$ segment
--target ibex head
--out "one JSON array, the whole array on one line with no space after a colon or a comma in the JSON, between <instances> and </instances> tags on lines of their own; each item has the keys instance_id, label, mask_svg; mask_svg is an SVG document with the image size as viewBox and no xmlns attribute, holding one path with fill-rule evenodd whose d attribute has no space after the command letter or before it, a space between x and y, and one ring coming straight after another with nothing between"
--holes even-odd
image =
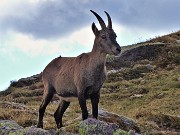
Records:
<instances>
[{"instance_id":1,"label":"ibex head","mask_svg":"<svg viewBox=\"0 0 180 135\"><path fill-rule=\"evenodd\" d=\"M100 48L100 51L107 54L111 54L116 55L120 54L121 50L121 48L117 42L116 40L116 36L117 38L116 34L112 28L112 23L110 15L105 11L106 14L108 19L108 23L107 28L102 18L95 12L91 10L90 10L96 17L98 20L102 29L103 30L98 30L94 22L92 24L92 30L95 36L95 45L96 43L99 47L97 48Z\"/></svg>"}]
</instances>

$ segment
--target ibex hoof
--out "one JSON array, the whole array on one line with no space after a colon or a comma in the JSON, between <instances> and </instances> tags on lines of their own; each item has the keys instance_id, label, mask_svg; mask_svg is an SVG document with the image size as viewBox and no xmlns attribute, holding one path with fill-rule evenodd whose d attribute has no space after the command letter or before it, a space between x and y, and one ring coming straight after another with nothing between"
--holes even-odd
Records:
<instances>
[{"instance_id":1,"label":"ibex hoof","mask_svg":"<svg viewBox=\"0 0 180 135\"><path fill-rule=\"evenodd\" d=\"M43 122L39 122L37 125L37 128L42 128L43 130Z\"/></svg>"},{"instance_id":2,"label":"ibex hoof","mask_svg":"<svg viewBox=\"0 0 180 135\"><path fill-rule=\"evenodd\" d=\"M64 126L62 124L58 124L57 127L59 129Z\"/></svg>"}]
</instances>

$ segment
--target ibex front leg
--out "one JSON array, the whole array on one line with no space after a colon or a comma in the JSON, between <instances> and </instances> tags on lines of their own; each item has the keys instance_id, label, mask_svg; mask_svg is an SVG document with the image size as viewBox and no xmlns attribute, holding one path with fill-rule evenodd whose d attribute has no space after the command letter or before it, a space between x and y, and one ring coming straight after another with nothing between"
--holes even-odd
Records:
<instances>
[{"instance_id":1,"label":"ibex front leg","mask_svg":"<svg viewBox=\"0 0 180 135\"><path fill-rule=\"evenodd\" d=\"M93 94L91 97L92 109L92 113L93 117L97 119L98 117L98 106L100 95L98 92L97 94Z\"/></svg>"},{"instance_id":2,"label":"ibex front leg","mask_svg":"<svg viewBox=\"0 0 180 135\"><path fill-rule=\"evenodd\" d=\"M86 104L86 100L84 92L79 92L78 97L79 102L82 112L82 119L84 120L88 118L88 113Z\"/></svg>"}]
</instances>

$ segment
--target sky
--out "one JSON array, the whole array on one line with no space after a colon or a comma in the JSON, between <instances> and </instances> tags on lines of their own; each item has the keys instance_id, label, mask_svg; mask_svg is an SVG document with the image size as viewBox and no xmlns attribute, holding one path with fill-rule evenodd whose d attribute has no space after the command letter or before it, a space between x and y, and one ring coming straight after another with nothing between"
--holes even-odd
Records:
<instances>
[{"instance_id":1,"label":"sky","mask_svg":"<svg viewBox=\"0 0 180 135\"><path fill-rule=\"evenodd\" d=\"M117 35L117 42L122 46L129 45L144 41L148 39L170 33L174 31L180 30L180 13L179 15L180 4L180 0L15 0L1 0L0 5L0 91L5 89L10 85L10 81L17 81L18 79L28 77L40 73L51 60L59 56L73 57L85 52L91 51L94 40L94 36L90 26L94 21L97 26L100 29L98 22L94 15L89 10L93 10L101 16L107 24L107 18L104 11L107 11L111 16L113 24L113 28Z\"/></svg>"}]
</instances>

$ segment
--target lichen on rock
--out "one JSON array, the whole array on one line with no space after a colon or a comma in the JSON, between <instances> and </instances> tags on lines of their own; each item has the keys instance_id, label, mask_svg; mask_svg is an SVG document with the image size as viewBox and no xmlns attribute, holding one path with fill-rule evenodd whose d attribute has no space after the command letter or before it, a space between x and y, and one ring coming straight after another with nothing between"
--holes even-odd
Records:
<instances>
[{"instance_id":1,"label":"lichen on rock","mask_svg":"<svg viewBox=\"0 0 180 135\"><path fill-rule=\"evenodd\" d=\"M24 127L19 126L15 121L11 120L0 120L0 134L3 135L18 135L16 134L21 135L25 134L25 132L23 128Z\"/></svg>"},{"instance_id":2,"label":"lichen on rock","mask_svg":"<svg viewBox=\"0 0 180 135\"><path fill-rule=\"evenodd\" d=\"M118 129L119 129L119 126L117 124L111 123L106 123L106 122L91 118L89 118L80 123L79 128L79 134L82 135L87 135L98 134L102 135L100 134L105 135L113 135L114 132Z\"/></svg>"}]
</instances>

